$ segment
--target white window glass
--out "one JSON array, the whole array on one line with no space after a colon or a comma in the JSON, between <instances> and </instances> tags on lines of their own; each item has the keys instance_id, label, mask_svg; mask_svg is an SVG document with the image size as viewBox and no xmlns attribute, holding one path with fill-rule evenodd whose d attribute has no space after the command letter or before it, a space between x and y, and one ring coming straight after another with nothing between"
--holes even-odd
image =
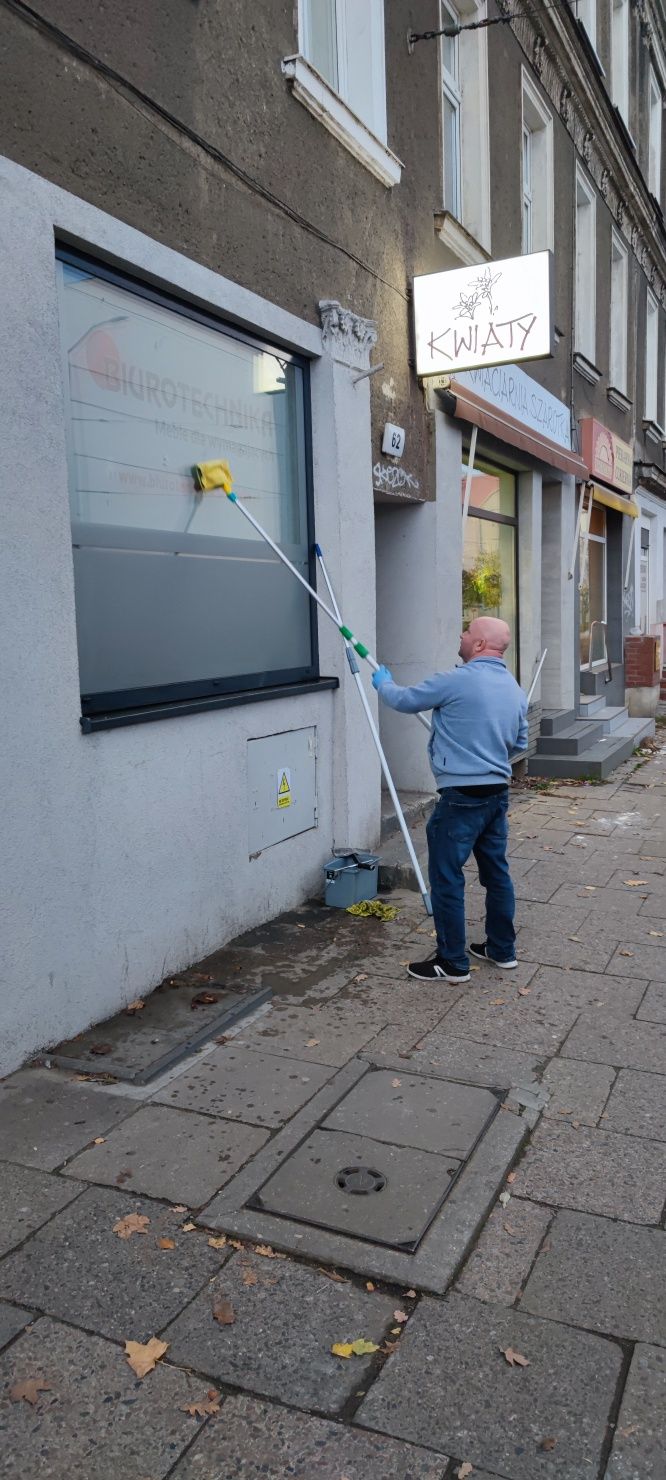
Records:
<instances>
[{"instance_id":1,"label":"white window glass","mask_svg":"<svg viewBox=\"0 0 666 1480\"><path fill-rule=\"evenodd\" d=\"M596 0L575 0L575 10L577 18L581 21L584 26L591 43L596 49Z\"/></svg>"},{"instance_id":2,"label":"white window glass","mask_svg":"<svg viewBox=\"0 0 666 1480\"><path fill-rule=\"evenodd\" d=\"M523 252L552 249L554 245L553 154L553 128L552 117L529 74L523 71L522 101L522 185L523 207Z\"/></svg>"},{"instance_id":3,"label":"white window glass","mask_svg":"<svg viewBox=\"0 0 666 1480\"><path fill-rule=\"evenodd\" d=\"M654 71L651 66L649 84L649 147L648 178L649 188L654 196L661 202L662 121L663 109L662 93Z\"/></svg>"},{"instance_id":4,"label":"white window glass","mask_svg":"<svg viewBox=\"0 0 666 1480\"><path fill-rule=\"evenodd\" d=\"M615 231L613 231L611 253L611 312L610 335L610 384L625 395L627 391L627 329L628 307L627 297L628 263L627 249Z\"/></svg>"},{"instance_id":5,"label":"white window glass","mask_svg":"<svg viewBox=\"0 0 666 1480\"><path fill-rule=\"evenodd\" d=\"M629 114L629 0L611 0L612 9L611 26L611 90L613 102L618 108L627 123Z\"/></svg>"},{"instance_id":6,"label":"white window glass","mask_svg":"<svg viewBox=\"0 0 666 1480\"><path fill-rule=\"evenodd\" d=\"M458 36L442 36L441 41L442 77L443 98L442 103L443 161L444 208L459 220L462 216L462 188L461 92L460 83L460 53ZM459 17L456 11L446 3L442 3L440 9L440 24L442 28L459 25Z\"/></svg>"},{"instance_id":7,"label":"white window glass","mask_svg":"<svg viewBox=\"0 0 666 1480\"><path fill-rule=\"evenodd\" d=\"M313 675L313 651L308 597L223 493L195 494L191 471L194 462L223 459L230 463L238 493L307 580L309 553L305 434L305 369L293 357L252 343L157 295L147 295L102 270L73 259L58 262L80 677L84 712L246 689Z\"/></svg>"},{"instance_id":8,"label":"white window glass","mask_svg":"<svg viewBox=\"0 0 666 1480\"><path fill-rule=\"evenodd\" d=\"M645 419L656 423L658 419L658 359L659 315L657 301L649 289L647 295L645 372L645 400L644 413Z\"/></svg>"},{"instance_id":9,"label":"white window glass","mask_svg":"<svg viewBox=\"0 0 666 1480\"><path fill-rule=\"evenodd\" d=\"M324 77L349 107L382 141L386 140L385 60L384 51L384 0L302 0L300 44L305 57Z\"/></svg>"},{"instance_id":10,"label":"white window glass","mask_svg":"<svg viewBox=\"0 0 666 1480\"><path fill-rule=\"evenodd\" d=\"M465 524L462 585L462 611L464 628L477 617L485 615L500 617L508 622L512 635L512 643L506 655L507 666L517 677L517 623L518 601L516 570L516 479L513 473L477 461L474 471L468 517ZM463 501L467 469L462 467L461 502Z\"/></svg>"},{"instance_id":11,"label":"white window glass","mask_svg":"<svg viewBox=\"0 0 666 1480\"><path fill-rule=\"evenodd\" d=\"M606 528L605 511L591 504L584 516L580 545L579 607L580 611L579 630L580 665L585 666L605 663L607 650L605 628L607 611L606 590Z\"/></svg>"},{"instance_id":12,"label":"white window glass","mask_svg":"<svg viewBox=\"0 0 666 1480\"><path fill-rule=\"evenodd\" d=\"M577 172L576 183L576 292L575 315L575 349L587 358L591 363L595 363L596 347L596 200L594 192L581 172Z\"/></svg>"}]
</instances>

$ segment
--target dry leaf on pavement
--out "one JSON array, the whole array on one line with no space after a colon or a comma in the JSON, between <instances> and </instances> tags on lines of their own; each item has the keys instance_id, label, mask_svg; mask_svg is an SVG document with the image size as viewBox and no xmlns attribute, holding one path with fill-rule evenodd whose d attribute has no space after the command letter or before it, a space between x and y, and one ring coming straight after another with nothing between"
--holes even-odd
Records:
<instances>
[{"instance_id":1,"label":"dry leaf on pavement","mask_svg":"<svg viewBox=\"0 0 666 1480\"><path fill-rule=\"evenodd\" d=\"M540 1443L539 1448L544 1451L552 1451L555 1447L557 1443L557 1439L554 1437L545 1437Z\"/></svg>"},{"instance_id":2,"label":"dry leaf on pavement","mask_svg":"<svg viewBox=\"0 0 666 1480\"><path fill-rule=\"evenodd\" d=\"M157 1246L163 1250L170 1250L176 1247L174 1240L164 1237L162 1237L157 1240Z\"/></svg>"},{"instance_id":3,"label":"dry leaf on pavement","mask_svg":"<svg viewBox=\"0 0 666 1480\"><path fill-rule=\"evenodd\" d=\"M413 1289L409 1289L403 1293L405 1293L405 1298L412 1299L417 1298L417 1291Z\"/></svg>"},{"instance_id":4,"label":"dry leaf on pavement","mask_svg":"<svg viewBox=\"0 0 666 1480\"><path fill-rule=\"evenodd\" d=\"M208 1245L214 1249L220 1249L226 1246L227 1242L227 1237L223 1235L219 1237L208 1237Z\"/></svg>"},{"instance_id":5,"label":"dry leaf on pavement","mask_svg":"<svg viewBox=\"0 0 666 1480\"><path fill-rule=\"evenodd\" d=\"M217 1414L220 1410L220 1395L218 1391L214 1389L209 1389L204 1399L203 1398L181 1406L181 1410L189 1414L194 1417L205 1417L210 1415Z\"/></svg>"},{"instance_id":6,"label":"dry leaf on pavement","mask_svg":"<svg viewBox=\"0 0 666 1480\"><path fill-rule=\"evenodd\" d=\"M317 1267L317 1271L329 1279L335 1282L346 1283L348 1282L346 1278L334 1270L321 1267Z\"/></svg>"},{"instance_id":7,"label":"dry leaf on pavement","mask_svg":"<svg viewBox=\"0 0 666 1480\"><path fill-rule=\"evenodd\" d=\"M401 1080L398 1078L394 1078L391 1082L392 1087L400 1087L401 1085Z\"/></svg>"},{"instance_id":8,"label":"dry leaf on pavement","mask_svg":"<svg viewBox=\"0 0 666 1480\"><path fill-rule=\"evenodd\" d=\"M98 1056L106 1055L112 1052L112 1045L107 1043L99 1043L91 1045L89 1052L90 1054Z\"/></svg>"},{"instance_id":9,"label":"dry leaf on pavement","mask_svg":"<svg viewBox=\"0 0 666 1480\"><path fill-rule=\"evenodd\" d=\"M376 1287L374 1283L369 1280L366 1284L366 1289L370 1292L374 1292Z\"/></svg>"},{"instance_id":10,"label":"dry leaf on pavement","mask_svg":"<svg viewBox=\"0 0 666 1480\"><path fill-rule=\"evenodd\" d=\"M398 1340L393 1342L386 1340L380 1349L383 1355L390 1356L398 1349L399 1344Z\"/></svg>"},{"instance_id":11,"label":"dry leaf on pavement","mask_svg":"<svg viewBox=\"0 0 666 1480\"><path fill-rule=\"evenodd\" d=\"M138 1378L143 1379L148 1373L154 1369L157 1363L164 1355L168 1349L169 1344L154 1337L144 1344L129 1340L125 1342L125 1352L128 1363Z\"/></svg>"},{"instance_id":12,"label":"dry leaf on pavement","mask_svg":"<svg viewBox=\"0 0 666 1480\"><path fill-rule=\"evenodd\" d=\"M660 931L654 930L650 930L648 935L655 937L662 937L665 933Z\"/></svg>"},{"instance_id":13,"label":"dry leaf on pavement","mask_svg":"<svg viewBox=\"0 0 666 1480\"><path fill-rule=\"evenodd\" d=\"M215 1004L219 999L218 994L210 991L202 991L193 998L190 1004L191 1010L201 1006L206 1006Z\"/></svg>"},{"instance_id":14,"label":"dry leaf on pavement","mask_svg":"<svg viewBox=\"0 0 666 1480\"><path fill-rule=\"evenodd\" d=\"M512 1184L516 1179L517 1174L514 1170L507 1175L506 1180L508 1184Z\"/></svg>"},{"instance_id":15,"label":"dry leaf on pavement","mask_svg":"<svg viewBox=\"0 0 666 1480\"><path fill-rule=\"evenodd\" d=\"M505 1359L509 1365L514 1366L526 1367L530 1364L528 1359L523 1355L509 1346L506 1348L499 1348L501 1354L505 1356Z\"/></svg>"},{"instance_id":16,"label":"dry leaf on pavement","mask_svg":"<svg viewBox=\"0 0 666 1480\"><path fill-rule=\"evenodd\" d=\"M507 1234L514 1237L516 1233L516 1229L508 1223L504 1221L503 1227Z\"/></svg>"},{"instance_id":17,"label":"dry leaf on pavement","mask_svg":"<svg viewBox=\"0 0 666 1480\"><path fill-rule=\"evenodd\" d=\"M213 1317L220 1325L230 1325L234 1323L236 1319L235 1312L229 1300L225 1298L221 1298L213 1307Z\"/></svg>"},{"instance_id":18,"label":"dry leaf on pavement","mask_svg":"<svg viewBox=\"0 0 666 1480\"><path fill-rule=\"evenodd\" d=\"M359 1338L350 1343L336 1343L332 1345L331 1350L332 1354L345 1359L349 1359L353 1355L361 1356L371 1354L379 1350L379 1345L361 1338Z\"/></svg>"},{"instance_id":19,"label":"dry leaf on pavement","mask_svg":"<svg viewBox=\"0 0 666 1480\"><path fill-rule=\"evenodd\" d=\"M254 1287L258 1282L258 1276L256 1272L249 1268L244 1269L242 1277L243 1283L247 1287Z\"/></svg>"},{"instance_id":20,"label":"dry leaf on pavement","mask_svg":"<svg viewBox=\"0 0 666 1480\"><path fill-rule=\"evenodd\" d=\"M146 1234L150 1220L147 1216L131 1213L118 1221L113 1227L113 1231L120 1239L125 1240L129 1238L134 1233Z\"/></svg>"},{"instance_id":21,"label":"dry leaf on pavement","mask_svg":"<svg viewBox=\"0 0 666 1480\"><path fill-rule=\"evenodd\" d=\"M309 1048L313 1048L319 1045L320 1040L316 1038L311 1038L305 1042L305 1047Z\"/></svg>"},{"instance_id":22,"label":"dry leaf on pavement","mask_svg":"<svg viewBox=\"0 0 666 1480\"><path fill-rule=\"evenodd\" d=\"M137 999L130 1003L125 1009L125 1015L134 1015L136 1014L145 1008L145 1003L142 999Z\"/></svg>"},{"instance_id":23,"label":"dry leaf on pavement","mask_svg":"<svg viewBox=\"0 0 666 1480\"><path fill-rule=\"evenodd\" d=\"M359 983L364 981L368 979L367 974L362 973L353 978L354 983Z\"/></svg>"},{"instance_id":24,"label":"dry leaf on pavement","mask_svg":"<svg viewBox=\"0 0 666 1480\"><path fill-rule=\"evenodd\" d=\"M490 999L489 1005L496 1006L506 1005L506 999L498 998L494 999Z\"/></svg>"},{"instance_id":25,"label":"dry leaf on pavement","mask_svg":"<svg viewBox=\"0 0 666 1480\"><path fill-rule=\"evenodd\" d=\"M395 1309L393 1313L394 1318L397 1322L402 1323L406 1322L409 1318L407 1314L403 1311L399 1309Z\"/></svg>"},{"instance_id":26,"label":"dry leaf on pavement","mask_svg":"<svg viewBox=\"0 0 666 1480\"><path fill-rule=\"evenodd\" d=\"M629 879L622 882L629 887L637 887L642 885L646 885L647 881L643 879Z\"/></svg>"},{"instance_id":27,"label":"dry leaf on pavement","mask_svg":"<svg viewBox=\"0 0 666 1480\"><path fill-rule=\"evenodd\" d=\"M503 1191L499 1196L499 1200L503 1207L506 1207L511 1198L511 1194L507 1191Z\"/></svg>"},{"instance_id":28,"label":"dry leaf on pavement","mask_svg":"<svg viewBox=\"0 0 666 1480\"><path fill-rule=\"evenodd\" d=\"M633 1433L637 1432L639 1426L636 1424L631 1424L623 1428L618 1429L617 1432L618 1436L624 1439L630 1437Z\"/></svg>"},{"instance_id":29,"label":"dry leaf on pavement","mask_svg":"<svg viewBox=\"0 0 666 1480\"><path fill-rule=\"evenodd\" d=\"M466 1480L473 1472L473 1468L472 1464L468 1462L464 1462L457 1470L455 1473L458 1480Z\"/></svg>"},{"instance_id":30,"label":"dry leaf on pavement","mask_svg":"<svg viewBox=\"0 0 666 1480\"><path fill-rule=\"evenodd\" d=\"M14 1384L9 1390L9 1397L12 1402L24 1401L33 1406L38 1403L41 1392L50 1391L50 1385L39 1378L28 1378Z\"/></svg>"},{"instance_id":31,"label":"dry leaf on pavement","mask_svg":"<svg viewBox=\"0 0 666 1480\"><path fill-rule=\"evenodd\" d=\"M261 1245L254 1246L254 1252L263 1257L278 1259L283 1259L287 1256L274 1250L269 1245Z\"/></svg>"},{"instance_id":32,"label":"dry leaf on pavement","mask_svg":"<svg viewBox=\"0 0 666 1480\"><path fill-rule=\"evenodd\" d=\"M188 1221L181 1226L181 1231L186 1232L193 1231L196 1229L196 1225L193 1221Z\"/></svg>"},{"instance_id":33,"label":"dry leaf on pavement","mask_svg":"<svg viewBox=\"0 0 666 1480\"><path fill-rule=\"evenodd\" d=\"M517 988L518 995L525 996L530 995L531 991L531 987L523 987L525 986Z\"/></svg>"},{"instance_id":34,"label":"dry leaf on pavement","mask_svg":"<svg viewBox=\"0 0 666 1480\"><path fill-rule=\"evenodd\" d=\"M179 1213L185 1212L189 1211L186 1205L175 1205L171 1207L171 1211Z\"/></svg>"},{"instance_id":35,"label":"dry leaf on pavement","mask_svg":"<svg viewBox=\"0 0 666 1480\"><path fill-rule=\"evenodd\" d=\"M100 1145L105 1143L106 1137L96 1137L93 1142L94 1145Z\"/></svg>"}]
</instances>

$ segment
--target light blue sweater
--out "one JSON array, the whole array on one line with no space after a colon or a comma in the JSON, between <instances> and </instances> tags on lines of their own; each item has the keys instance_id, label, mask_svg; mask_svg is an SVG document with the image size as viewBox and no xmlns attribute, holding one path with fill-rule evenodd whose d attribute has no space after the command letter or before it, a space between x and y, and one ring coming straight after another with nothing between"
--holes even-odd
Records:
<instances>
[{"instance_id":1,"label":"light blue sweater","mask_svg":"<svg viewBox=\"0 0 666 1480\"><path fill-rule=\"evenodd\" d=\"M389 680L382 683L379 692L382 701L394 710L411 713L433 709L431 735L428 747L431 767L438 788L499 784L510 780L511 774L510 755L518 750L526 750L528 741L527 698L501 658L479 657L447 673L437 673L412 687L402 687Z\"/></svg>"}]
</instances>

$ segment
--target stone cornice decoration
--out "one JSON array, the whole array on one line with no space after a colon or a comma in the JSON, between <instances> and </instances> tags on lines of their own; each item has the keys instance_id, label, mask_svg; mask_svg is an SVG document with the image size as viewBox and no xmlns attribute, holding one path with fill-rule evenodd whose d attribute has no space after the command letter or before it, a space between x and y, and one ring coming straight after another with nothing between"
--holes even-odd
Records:
<instances>
[{"instance_id":1,"label":"stone cornice decoration","mask_svg":"<svg viewBox=\"0 0 666 1480\"><path fill-rule=\"evenodd\" d=\"M336 300L321 300L318 305L322 329L322 337L324 346L334 359L353 368L368 369L370 364L370 353L379 338L375 321L362 317L345 308Z\"/></svg>"},{"instance_id":2,"label":"stone cornice decoration","mask_svg":"<svg viewBox=\"0 0 666 1480\"><path fill-rule=\"evenodd\" d=\"M572 47L567 17L554 7L547 12L523 14L508 23L573 140L576 150L647 275L654 272L654 291L662 303L666 303L666 234L636 175L609 125L606 100L602 97L601 82L593 76L582 49ZM646 24L654 23L651 33L661 29L649 0L636 0L644 36ZM496 0L500 14L508 14L511 8L510 0Z\"/></svg>"}]
</instances>

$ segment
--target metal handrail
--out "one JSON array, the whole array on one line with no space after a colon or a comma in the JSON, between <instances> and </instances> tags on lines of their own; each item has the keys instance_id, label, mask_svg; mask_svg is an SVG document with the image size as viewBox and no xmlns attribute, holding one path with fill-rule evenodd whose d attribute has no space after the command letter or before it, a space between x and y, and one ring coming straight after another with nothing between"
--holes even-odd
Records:
<instances>
[{"instance_id":1,"label":"metal handrail","mask_svg":"<svg viewBox=\"0 0 666 1480\"><path fill-rule=\"evenodd\" d=\"M588 671L592 672L592 638L594 626L598 625L603 629L604 635L604 640L605 654L608 672L607 676L604 680L605 685L612 682L612 666L608 650L607 631L607 623L599 619L594 619L590 624L589 632L590 636L588 664Z\"/></svg>"}]
</instances>

